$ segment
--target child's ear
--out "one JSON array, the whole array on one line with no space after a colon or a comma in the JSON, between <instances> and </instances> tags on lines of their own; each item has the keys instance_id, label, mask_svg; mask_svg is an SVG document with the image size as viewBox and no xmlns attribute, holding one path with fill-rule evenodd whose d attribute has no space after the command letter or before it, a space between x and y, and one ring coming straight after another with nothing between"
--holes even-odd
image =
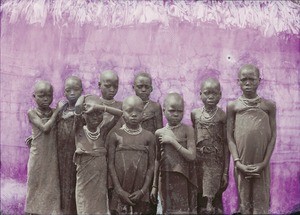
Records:
<instances>
[{"instance_id":1,"label":"child's ear","mask_svg":"<svg viewBox=\"0 0 300 215\"><path fill-rule=\"evenodd\" d=\"M151 88L151 93L153 91L153 87L151 85L150 90Z\"/></svg>"}]
</instances>

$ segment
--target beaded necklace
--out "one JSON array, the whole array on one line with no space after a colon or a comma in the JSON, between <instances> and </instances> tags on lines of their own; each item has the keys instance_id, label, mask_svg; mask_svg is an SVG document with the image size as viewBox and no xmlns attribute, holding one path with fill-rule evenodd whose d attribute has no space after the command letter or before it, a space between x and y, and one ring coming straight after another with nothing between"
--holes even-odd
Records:
<instances>
[{"instance_id":1,"label":"beaded necklace","mask_svg":"<svg viewBox=\"0 0 300 215\"><path fill-rule=\"evenodd\" d=\"M99 138L100 134L100 129L101 128L97 127L97 130L94 132L89 131L86 125L82 127L84 128L83 129L85 133L86 137L92 140L97 140Z\"/></svg>"},{"instance_id":2,"label":"beaded necklace","mask_svg":"<svg viewBox=\"0 0 300 215\"><path fill-rule=\"evenodd\" d=\"M125 124L120 128L123 130L127 133L131 135L137 135L141 133L142 132L142 128L140 124L138 129L132 129L128 128L126 124Z\"/></svg>"},{"instance_id":3,"label":"beaded necklace","mask_svg":"<svg viewBox=\"0 0 300 215\"><path fill-rule=\"evenodd\" d=\"M51 117L52 113L52 112L51 108L48 112L45 112L37 108L36 110L41 117L46 117L47 118Z\"/></svg>"},{"instance_id":4,"label":"beaded necklace","mask_svg":"<svg viewBox=\"0 0 300 215\"><path fill-rule=\"evenodd\" d=\"M105 99L101 97L100 99L102 100L103 104L107 105L111 105L115 103L117 101L113 99L109 100Z\"/></svg>"},{"instance_id":5,"label":"beaded necklace","mask_svg":"<svg viewBox=\"0 0 300 215\"><path fill-rule=\"evenodd\" d=\"M173 130L180 127L182 124L183 123L180 123L174 126L170 126L167 122L166 127L167 129L172 130Z\"/></svg>"},{"instance_id":6,"label":"beaded necklace","mask_svg":"<svg viewBox=\"0 0 300 215\"><path fill-rule=\"evenodd\" d=\"M209 120L213 119L218 111L218 107L217 107L214 109L210 111L208 111L203 105L202 110L202 116L204 119ZM205 115L204 113L206 113L206 117Z\"/></svg>"}]
</instances>

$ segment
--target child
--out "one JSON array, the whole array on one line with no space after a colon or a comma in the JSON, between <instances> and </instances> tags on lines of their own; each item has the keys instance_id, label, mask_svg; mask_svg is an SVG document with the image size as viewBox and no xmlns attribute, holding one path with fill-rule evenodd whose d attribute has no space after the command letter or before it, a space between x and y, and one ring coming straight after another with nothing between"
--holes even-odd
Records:
<instances>
[{"instance_id":1,"label":"child","mask_svg":"<svg viewBox=\"0 0 300 215\"><path fill-rule=\"evenodd\" d=\"M152 86L152 80L151 76L147 73L139 73L135 76L133 88L135 90L135 94L142 99L144 104L144 108L141 126L145 129L152 132L154 134L157 129L162 128L163 124L162 119L162 110L160 104L149 99L149 97L153 89Z\"/></svg>"},{"instance_id":2,"label":"child","mask_svg":"<svg viewBox=\"0 0 300 215\"><path fill-rule=\"evenodd\" d=\"M263 98L257 95L257 91L260 81L260 73L258 68L252 65L245 65L240 69L238 81L243 93L241 97L234 101L229 103L227 107L227 133L229 148L235 164L235 175L239 197L239 209L242 214L268 214L270 201L270 176L269 161L275 145L276 137L276 107L274 102Z\"/></svg>"},{"instance_id":3,"label":"child","mask_svg":"<svg viewBox=\"0 0 300 215\"><path fill-rule=\"evenodd\" d=\"M141 126L145 129L153 133L154 134L156 130L161 128L163 127L162 114L162 109L160 104L149 99L149 97L153 89L152 86L152 80L151 75L147 73L141 72L136 75L134 81L133 89L135 90L135 94L143 100L144 106L142 121ZM152 214L156 214L157 208L157 201L153 202L151 201Z\"/></svg>"},{"instance_id":4,"label":"child","mask_svg":"<svg viewBox=\"0 0 300 215\"><path fill-rule=\"evenodd\" d=\"M74 156L74 161L77 167L76 196L77 214L108 214L107 197L107 165L105 140L108 133L118 120L122 113L119 109L103 106L99 97L92 95L88 95L86 96L81 96L76 103L75 114L80 116L76 117L75 122L75 136L76 150ZM103 123L103 113L107 112L115 116L113 120L107 123ZM82 117L85 121L86 125L83 124Z\"/></svg>"},{"instance_id":5,"label":"child","mask_svg":"<svg viewBox=\"0 0 300 215\"><path fill-rule=\"evenodd\" d=\"M98 84L101 92L101 101L104 105L115 108L122 110L122 102L118 101L117 102L114 98L118 90L119 82L119 78L116 73L110 70L106 70L100 74L100 79ZM110 114L105 112L103 121L108 121L112 120L113 116L113 115ZM121 120L117 123L117 127L120 127L122 123L123 124Z\"/></svg>"},{"instance_id":6,"label":"child","mask_svg":"<svg viewBox=\"0 0 300 215\"><path fill-rule=\"evenodd\" d=\"M75 144L74 117L75 105L82 92L82 82L78 77L72 76L67 78L65 82L64 93L68 101L68 102L64 109L60 113L58 117L57 124L57 139L58 155L59 173L61 196L61 209L63 214L77 214L76 209L75 195L76 179L76 167L73 161L73 156L76 149Z\"/></svg>"},{"instance_id":7,"label":"child","mask_svg":"<svg viewBox=\"0 0 300 215\"><path fill-rule=\"evenodd\" d=\"M194 139L194 133L192 128L186 125L181 123L184 111L184 102L181 96L176 93L171 93L166 96L164 103L163 110L168 123L164 128L157 130L155 134L157 138L155 170L151 196L152 201L156 201L157 192L159 190L162 203L162 209L164 214L189 214L196 213L197 182L195 174L194 163L196 156L196 151Z\"/></svg>"},{"instance_id":8,"label":"child","mask_svg":"<svg viewBox=\"0 0 300 215\"><path fill-rule=\"evenodd\" d=\"M31 214L56 214L60 213L60 194L57 157L56 132L54 125L59 112L64 107L65 103L63 102L59 102L55 110L49 107L53 99L53 87L49 82L43 81L39 81L35 84L33 96L38 108L28 110L29 123L30 122L32 126L32 138L28 163L28 173L27 190L25 212Z\"/></svg>"},{"instance_id":9,"label":"child","mask_svg":"<svg viewBox=\"0 0 300 215\"><path fill-rule=\"evenodd\" d=\"M152 133L142 128L140 124L142 119L143 107L143 102L138 96L130 96L124 100L122 108L124 112L123 116L125 123L122 127L111 132L108 138L109 150L109 170L113 182L114 188L110 205L111 214L127 214L131 213L142 214L147 214L151 213L149 194L149 187L153 176L155 147L154 142L155 139Z\"/></svg>"},{"instance_id":10,"label":"child","mask_svg":"<svg viewBox=\"0 0 300 215\"><path fill-rule=\"evenodd\" d=\"M209 78L202 82L200 94L204 107L193 110L191 114L191 118L195 132L196 146L197 155L196 161L198 185L198 200L197 204L198 208L198 213L201 214L202 196L207 198L206 208L206 212L211 213L223 213L222 198L222 192L227 188L228 182L229 152L226 139L226 115L223 110L216 106L221 98L221 89L219 81L215 79Z\"/></svg>"}]
</instances>

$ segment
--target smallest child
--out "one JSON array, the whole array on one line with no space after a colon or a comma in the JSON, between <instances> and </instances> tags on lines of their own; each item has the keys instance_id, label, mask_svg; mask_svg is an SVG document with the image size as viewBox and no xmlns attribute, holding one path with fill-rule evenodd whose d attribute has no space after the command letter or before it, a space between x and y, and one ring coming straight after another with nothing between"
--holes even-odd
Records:
<instances>
[{"instance_id":1,"label":"smallest child","mask_svg":"<svg viewBox=\"0 0 300 215\"><path fill-rule=\"evenodd\" d=\"M198 193L198 213L202 213L201 208L203 199L201 198L205 196L207 200L206 207L206 212L211 213L223 213L222 199L222 195L228 184L229 152L226 139L226 113L220 108L217 105L221 97L221 89L219 81L212 78L207 78L201 85L200 97L204 105L202 108L194 109L191 114L191 118L195 132L196 146L197 155L196 162L198 186L199 186Z\"/></svg>"},{"instance_id":2,"label":"smallest child","mask_svg":"<svg viewBox=\"0 0 300 215\"><path fill-rule=\"evenodd\" d=\"M181 123L184 111L184 102L182 97L177 93L169 93L164 101L163 111L168 123L165 127L159 129L155 132L156 138L156 153L155 170L151 196L151 201L156 202L157 195L159 191L162 204L162 209L164 214L192 214L196 212L197 181L195 176L194 161L196 157L196 151L194 139L194 133L192 127L186 125Z\"/></svg>"}]
</instances>

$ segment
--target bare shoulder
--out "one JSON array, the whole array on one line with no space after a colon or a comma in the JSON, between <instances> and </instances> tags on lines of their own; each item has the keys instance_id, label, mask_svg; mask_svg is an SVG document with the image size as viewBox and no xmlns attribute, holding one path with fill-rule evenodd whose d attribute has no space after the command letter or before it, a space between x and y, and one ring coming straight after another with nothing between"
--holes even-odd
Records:
<instances>
[{"instance_id":1,"label":"bare shoulder","mask_svg":"<svg viewBox=\"0 0 300 215\"><path fill-rule=\"evenodd\" d=\"M192 115L196 115L197 113L201 113L201 108L195 108L197 109L193 109L191 113Z\"/></svg>"},{"instance_id":2,"label":"bare shoulder","mask_svg":"<svg viewBox=\"0 0 300 215\"><path fill-rule=\"evenodd\" d=\"M218 110L218 114L220 121L224 121L225 123L226 119L226 115L225 111L221 108L219 106Z\"/></svg>"},{"instance_id":3,"label":"bare shoulder","mask_svg":"<svg viewBox=\"0 0 300 215\"><path fill-rule=\"evenodd\" d=\"M275 101L268 99L262 98L262 101L265 106L269 111L276 110L276 105Z\"/></svg>"},{"instance_id":4,"label":"bare shoulder","mask_svg":"<svg viewBox=\"0 0 300 215\"><path fill-rule=\"evenodd\" d=\"M29 118L33 118L33 117L37 116L36 109L29 109L27 113L27 114Z\"/></svg>"},{"instance_id":5,"label":"bare shoulder","mask_svg":"<svg viewBox=\"0 0 300 215\"><path fill-rule=\"evenodd\" d=\"M237 105L238 100L236 99L237 100L230 101L228 102L227 107L227 111L236 111Z\"/></svg>"},{"instance_id":6,"label":"bare shoulder","mask_svg":"<svg viewBox=\"0 0 300 215\"><path fill-rule=\"evenodd\" d=\"M155 132L155 136L160 136L163 132L165 128L163 127L164 128L157 129Z\"/></svg>"},{"instance_id":7,"label":"bare shoulder","mask_svg":"<svg viewBox=\"0 0 300 215\"><path fill-rule=\"evenodd\" d=\"M160 110L161 108L161 107L160 103L156 102L151 100L152 105L154 110Z\"/></svg>"},{"instance_id":8,"label":"bare shoulder","mask_svg":"<svg viewBox=\"0 0 300 215\"><path fill-rule=\"evenodd\" d=\"M194 131L193 127L185 124L182 124L184 129L185 129L186 133L193 132L194 132Z\"/></svg>"}]
</instances>

